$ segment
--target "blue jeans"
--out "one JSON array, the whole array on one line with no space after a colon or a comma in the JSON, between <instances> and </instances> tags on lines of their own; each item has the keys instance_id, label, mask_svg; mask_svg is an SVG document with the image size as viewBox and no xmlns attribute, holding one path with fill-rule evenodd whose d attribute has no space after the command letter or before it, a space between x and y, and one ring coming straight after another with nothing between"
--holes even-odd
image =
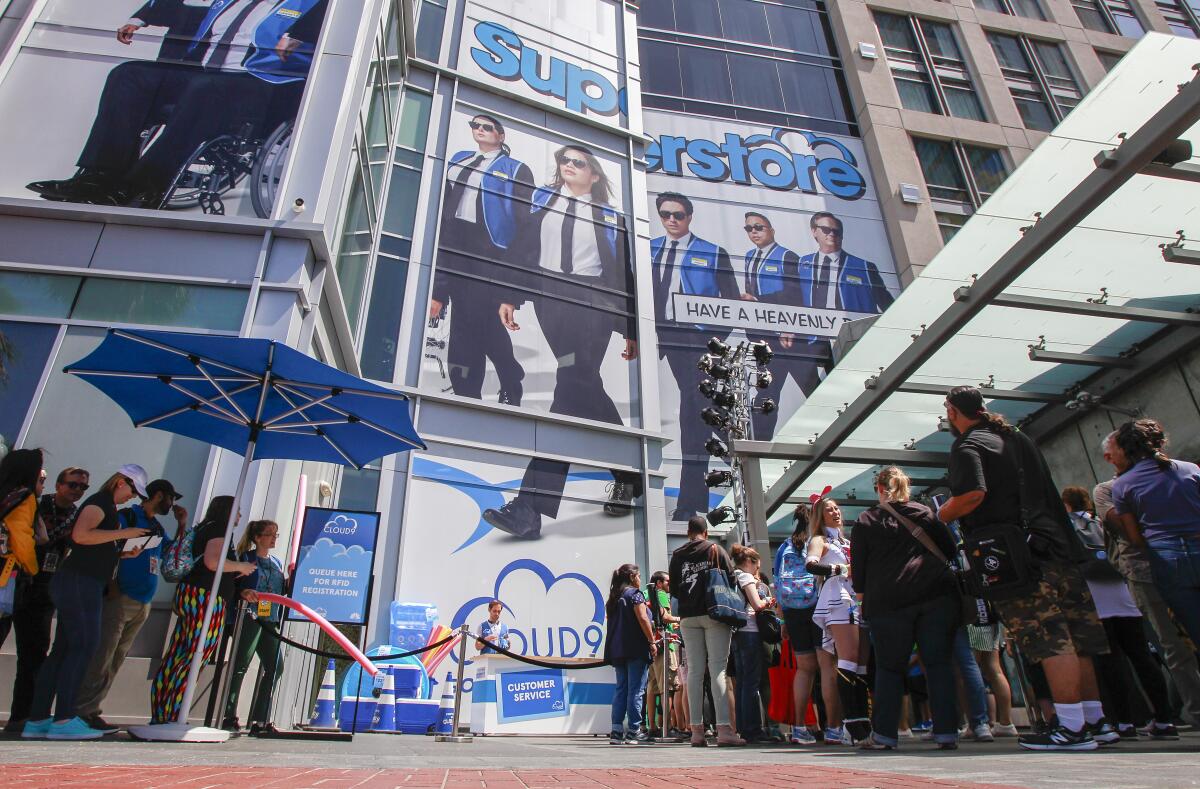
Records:
<instances>
[{"instance_id":1,"label":"blue jeans","mask_svg":"<svg viewBox=\"0 0 1200 789\"><path fill-rule=\"evenodd\" d=\"M1177 621L1195 644L1200 644L1200 539L1177 537L1157 537L1148 541L1147 557L1153 574L1155 585Z\"/></svg>"},{"instance_id":2,"label":"blue jeans","mask_svg":"<svg viewBox=\"0 0 1200 789\"><path fill-rule=\"evenodd\" d=\"M736 718L739 736L747 739L759 737L763 735L759 696L762 668L762 642L758 631L748 632L738 631L733 634L732 643L736 674Z\"/></svg>"},{"instance_id":3,"label":"blue jeans","mask_svg":"<svg viewBox=\"0 0 1200 789\"><path fill-rule=\"evenodd\" d=\"M38 673L29 720L41 721L49 717L52 703L56 701L54 718L59 721L68 720L76 716L76 697L91 660L100 642L104 584L99 580L61 568L50 583L50 594L58 613L58 624L53 648Z\"/></svg>"},{"instance_id":4,"label":"blue jeans","mask_svg":"<svg viewBox=\"0 0 1200 789\"><path fill-rule=\"evenodd\" d=\"M965 624L957 628L954 640L954 665L962 678L965 688L969 726L972 728L989 723L988 714L987 695L983 678L970 645Z\"/></svg>"},{"instance_id":5,"label":"blue jeans","mask_svg":"<svg viewBox=\"0 0 1200 789\"><path fill-rule=\"evenodd\" d=\"M633 659L614 665L616 680L612 704L611 727L612 733L624 733L626 717L628 720L628 732L633 733L639 732L643 719L643 705L649 662L646 660Z\"/></svg>"},{"instance_id":6,"label":"blue jeans","mask_svg":"<svg viewBox=\"0 0 1200 789\"><path fill-rule=\"evenodd\" d=\"M926 676L933 721L934 740L940 743L948 743L957 741L958 723L957 696L954 677L953 658L955 633L960 616L960 605L957 598L945 595L897 610L870 614L870 631L876 659L873 729L877 740L893 746L897 745L898 725L912 645L916 644Z\"/></svg>"}]
</instances>

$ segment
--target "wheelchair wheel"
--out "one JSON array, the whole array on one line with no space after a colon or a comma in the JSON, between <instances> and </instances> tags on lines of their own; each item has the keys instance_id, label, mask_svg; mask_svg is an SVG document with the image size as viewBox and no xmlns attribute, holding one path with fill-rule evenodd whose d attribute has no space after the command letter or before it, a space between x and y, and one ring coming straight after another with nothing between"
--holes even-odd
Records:
<instances>
[{"instance_id":1,"label":"wheelchair wheel","mask_svg":"<svg viewBox=\"0 0 1200 789\"><path fill-rule=\"evenodd\" d=\"M199 206L205 214L224 214L224 207L221 196L235 188L249 172L258 147L237 136L224 134L202 143L182 167L165 193L160 208L179 209Z\"/></svg>"},{"instance_id":2,"label":"wheelchair wheel","mask_svg":"<svg viewBox=\"0 0 1200 789\"><path fill-rule=\"evenodd\" d=\"M293 127L293 121L285 121L275 128L263 143L254 163L251 173L249 192L256 215L261 218L269 218L272 214L279 187L288 158Z\"/></svg>"}]
</instances>

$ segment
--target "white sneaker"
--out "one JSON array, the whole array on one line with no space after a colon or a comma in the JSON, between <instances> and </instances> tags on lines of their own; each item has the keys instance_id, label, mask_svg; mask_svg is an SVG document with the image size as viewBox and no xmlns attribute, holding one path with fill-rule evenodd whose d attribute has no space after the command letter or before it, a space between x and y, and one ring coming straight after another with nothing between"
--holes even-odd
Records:
<instances>
[{"instance_id":1,"label":"white sneaker","mask_svg":"<svg viewBox=\"0 0 1200 789\"><path fill-rule=\"evenodd\" d=\"M898 739L914 739L914 735L911 729L899 729L898 732Z\"/></svg>"},{"instance_id":2,"label":"white sneaker","mask_svg":"<svg viewBox=\"0 0 1200 789\"><path fill-rule=\"evenodd\" d=\"M1006 725L1002 724L992 724L991 731L994 737L1000 738L1015 737L1019 736L1018 728L1012 723Z\"/></svg>"},{"instance_id":3,"label":"white sneaker","mask_svg":"<svg viewBox=\"0 0 1200 789\"><path fill-rule=\"evenodd\" d=\"M813 745L817 742L813 733L809 731L807 727L796 726L792 726L789 741L790 743L800 745Z\"/></svg>"},{"instance_id":4,"label":"white sneaker","mask_svg":"<svg viewBox=\"0 0 1200 789\"><path fill-rule=\"evenodd\" d=\"M992 732L987 723L983 723L973 727L969 726L962 727L959 731L959 736L960 740L974 740L980 742L994 742L994 737Z\"/></svg>"}]
</instances>

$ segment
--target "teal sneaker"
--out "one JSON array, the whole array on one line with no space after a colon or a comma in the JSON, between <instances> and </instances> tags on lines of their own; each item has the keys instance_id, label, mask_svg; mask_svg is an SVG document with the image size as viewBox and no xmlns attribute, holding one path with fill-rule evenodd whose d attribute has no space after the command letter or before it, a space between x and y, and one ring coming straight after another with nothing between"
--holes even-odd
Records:
<instances>
[{"instance_id":1,"label":"teal sneaker","mask_svg":"<svg viewBox=\"0 0 1200 789\"><path fill-rule=\"evenodd\" d=\"M39 721L28 720L25 724L21 734L22 738L35 739L46 738L52 722L52 717Z\"/></svg>"},{"instance_id":2,"label":"teal sneaker","mask_svg":"<svg viewBox=\"0 0 1200 789\"><path fill-rule=\"evenodd\" d=\"M66 721L57 721L50 725L46 738L52 740L85 740L100 739L105 733L92 728L78 717L74 717Z\"/></svg>"}]
</instances>

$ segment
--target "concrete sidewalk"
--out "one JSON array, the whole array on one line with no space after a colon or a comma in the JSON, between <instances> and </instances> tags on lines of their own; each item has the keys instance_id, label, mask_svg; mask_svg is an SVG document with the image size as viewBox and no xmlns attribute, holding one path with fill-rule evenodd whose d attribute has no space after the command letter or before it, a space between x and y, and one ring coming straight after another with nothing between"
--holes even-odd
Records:
<instances>
[{"instance_id":1,"label":"concrete sidewalk","mask_svg":"<svg viewBox=\"0 0 1200 789\"><path fill-rule=\"evenodd\" d=\"M0 787L87 786L133 789L162 786L231 787L271 786L370 787L491 787L517 789L525 787L810 786L886 787L940 786L1077 787L1117 786L1123 789L1200 786L1200 734L1186 733L1179 742L1126 742L1101 751L1085 753L1035 753L1019 750L1014 739L988 744L965 743L957 752L938 752L928 743L907 743L900 751L865 753L846 748L782 746L694 749L685 745L609 746L605 737L478 737L469 744L438 743L426 736L357 735L352 743L270 740L240 737L222 745L193 745L131 742L123 733L99 742L65 743L11 739L0 743Z\"/></svg>"}]
</instances>

